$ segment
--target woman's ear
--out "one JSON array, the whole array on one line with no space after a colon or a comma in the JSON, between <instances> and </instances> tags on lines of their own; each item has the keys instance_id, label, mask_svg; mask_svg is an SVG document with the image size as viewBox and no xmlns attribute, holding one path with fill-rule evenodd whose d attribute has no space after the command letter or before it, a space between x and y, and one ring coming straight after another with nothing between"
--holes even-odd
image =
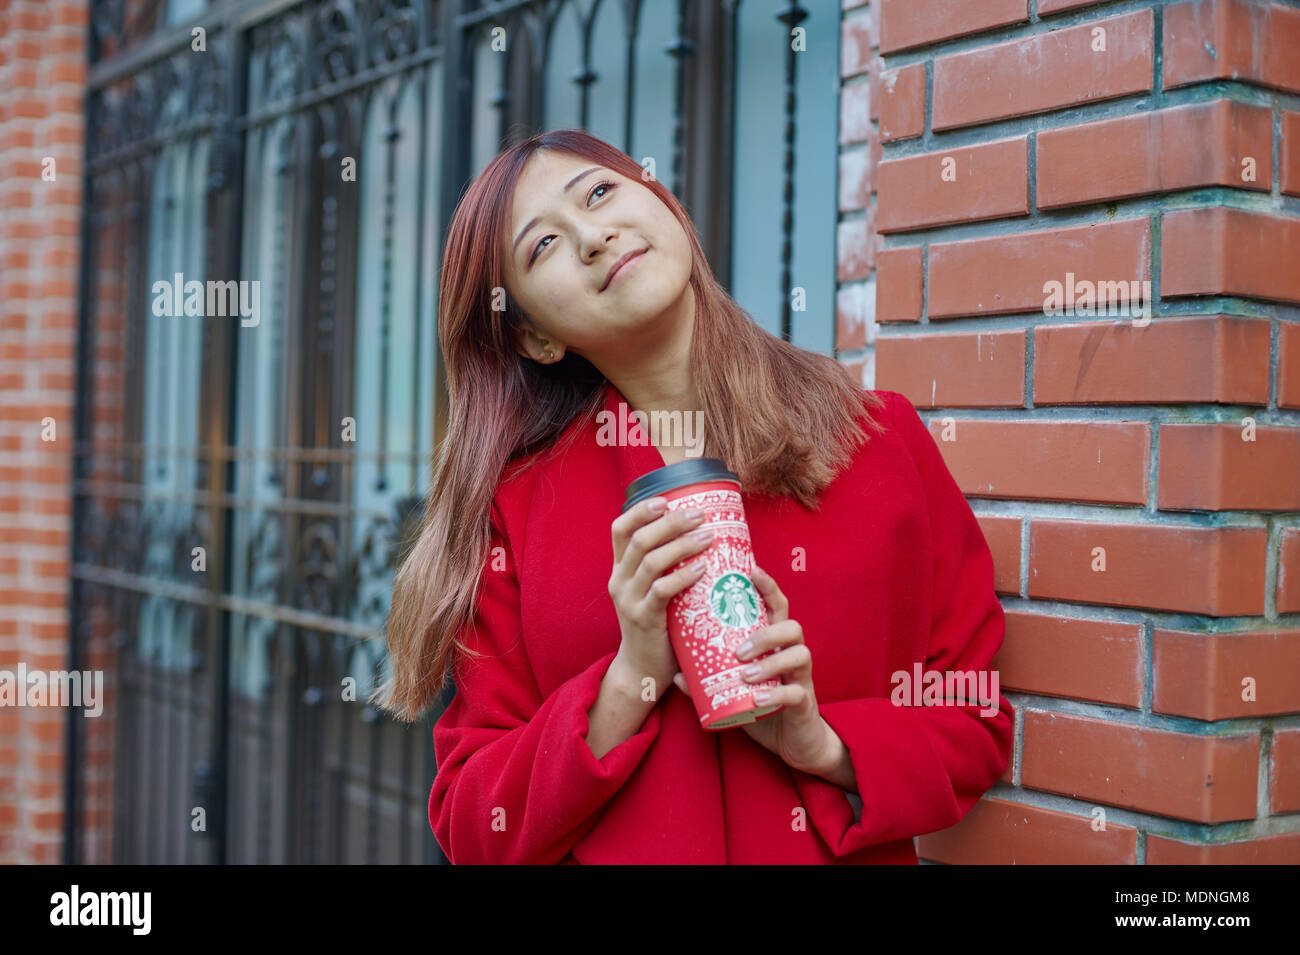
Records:
<instances>
[{"instance_id":1,"label":"woman's ear","mask_svg":"<svg viewBox=\"0 0 1300 955\"><path fill-rule=\"evenodd\" d=\"M543 364L549 364L559 360L563 356L564 346L537 334L536 330L529 324L523 322L518 331L517 347L520 354Z\"/></svg>"}]
</instances>

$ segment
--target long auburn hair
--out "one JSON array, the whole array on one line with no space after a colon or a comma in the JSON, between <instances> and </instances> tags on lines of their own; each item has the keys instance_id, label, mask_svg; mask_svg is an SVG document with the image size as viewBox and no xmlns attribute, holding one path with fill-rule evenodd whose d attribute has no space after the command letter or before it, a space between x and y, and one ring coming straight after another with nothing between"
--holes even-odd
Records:
<instances>
[{"instance_id":1,"label":"long auburn hair","mask_svg":"<svg viewBox=\"0 0 1300 955\"><path fill-rule=\"evenodd\" d=\"M449 225L440 277L439 336L449 394L449 427L435 454L434 477L426 496L419 531L396 576L386 634L392 672L369 700L404 721L415 721L446 686L456 652L477 656L459 637L474 618L480 579L490 548L490 513L495 492L509 466L511 477L537 463L578 420L593 420L603 405L606 379L588 360L570 351L549 366L527 359L516 350L517 330L525 315L506 293L503 310L493 308L495 290L504 289L504 249L517 182L529 158L540 150L564 151L643 182L677 217L692 248L695 319L690 359L692 379L707 423L706 454L722 459L740 478L747 494L788 495L816 512L818 496L869 437L858 420L877 433L884 429L871 415L884 401L860 386L838 360L800 348L762 329L714 278L688 214L674 195L656 179L644 180L642 167L630 156L579 128L538 133L498 154L467 188Z\"/></svg>"}]
</instances>

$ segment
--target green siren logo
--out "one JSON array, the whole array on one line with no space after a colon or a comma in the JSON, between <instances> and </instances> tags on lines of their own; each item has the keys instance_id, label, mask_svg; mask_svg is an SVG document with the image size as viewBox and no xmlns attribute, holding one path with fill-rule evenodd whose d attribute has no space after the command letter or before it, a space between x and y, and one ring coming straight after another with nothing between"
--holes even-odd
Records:
<instances>
[{"instance_id":1,"label":"green siren logo","mask_svg":"<svg viewBox=\"0 0 1300 955\"><path fill-rule=\"evenodd\" d=\"M726 626L737 628L746 628L756 626L759 619L759 598L752 584L747 577L739 573L731 572L722 576L709 591L709 607L714 617Z\"/></svg>"}]
</instances>

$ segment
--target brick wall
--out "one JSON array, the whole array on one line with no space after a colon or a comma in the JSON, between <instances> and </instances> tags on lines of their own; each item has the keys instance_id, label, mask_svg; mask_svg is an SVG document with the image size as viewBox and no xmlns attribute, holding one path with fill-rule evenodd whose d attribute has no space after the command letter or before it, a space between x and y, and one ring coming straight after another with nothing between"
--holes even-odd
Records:
<instances>
[{"instance_id":1,"label":"brick wall","mask_svg":"<svg viewBox=\"0 0 1300 955\"><path fill-rule=\"evenodd\" d=\"M954 829L920 838L921 857L944 862L1300 862L1300 471L1300 57L1300 7L1293 2L1080 2L1076 0L844 0L837 334L841 356L870 386L904 392L921 410L979 517L993 552L1009 630L996 666L1018 709L1016 755L1005 779ZM0 0L0 481L0 668L65 668L87 0ZM58 862L61 847L64 710L0 707L0 863ZM1150 281L1152 317L1045 315L1043 283ZM89 775L86 824L107 838L107 766ZM96 268L96 295L116 276L110 245ZM56 422L53 442L41 436L45 417ZM1242 679L1254 680L1254 698L1243 700Z\"/></svg>"},{"instance_id":2,"label":"brick wall","mask_svg":"<svg viewBox=\"0 0 1300 955\"><path fill-rule=\"evenodd\" d=\"M87 0L0 0L0 187L0 670L15 672L20 660L30 669L59 670L67 668L71 475L75 397L75 365L87 15ZM0 706L0 864L60 862L66 709ZM45 419L53 419L53 434L46 429Z\"/></svg>"},{"instance_id":3,"label":"brick wall","mask_svg":"<svg viewBox=\"0 0 1300 955\"><path fill-rule=\"evenodd\" d=\"M873 387L904 392L922 413L987 534L1007 619L1006 641L994 664L1017 709L1015 757L1004 778L957 827L919 838L920 856L945 863L1300 863L1300 385L1300 5L1259 0L1100 3L1083 0L844 0L838 336L842 356ZM1151 307L1089 313L1090 293L1119 304L1120 281ZM1063 315L1046 308L1051 281L1061 283Z\"/></svg>"}]
</instances>

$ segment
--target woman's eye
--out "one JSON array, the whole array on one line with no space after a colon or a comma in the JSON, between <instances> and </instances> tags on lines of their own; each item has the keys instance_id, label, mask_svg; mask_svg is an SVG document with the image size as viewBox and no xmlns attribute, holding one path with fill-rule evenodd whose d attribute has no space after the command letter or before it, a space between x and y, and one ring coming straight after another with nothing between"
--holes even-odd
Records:
<instances>
[{"instance_id":1,"label":"woman's eye","mask_svg":"<svg viewBox=\"0 0 1300 955\"><path fill-rule=\"evenodd\" d=\"M615 183L607 181L602 181L594 186L588 195L588 205L590 205L591 199L597 191L602 189L611 190L615 187ZM549 235L542 238L535 247L529 260L529 264L536 260L541 251L546 247L543 244L546 240L553 237Z\"/></svg>"}]
</instances>

